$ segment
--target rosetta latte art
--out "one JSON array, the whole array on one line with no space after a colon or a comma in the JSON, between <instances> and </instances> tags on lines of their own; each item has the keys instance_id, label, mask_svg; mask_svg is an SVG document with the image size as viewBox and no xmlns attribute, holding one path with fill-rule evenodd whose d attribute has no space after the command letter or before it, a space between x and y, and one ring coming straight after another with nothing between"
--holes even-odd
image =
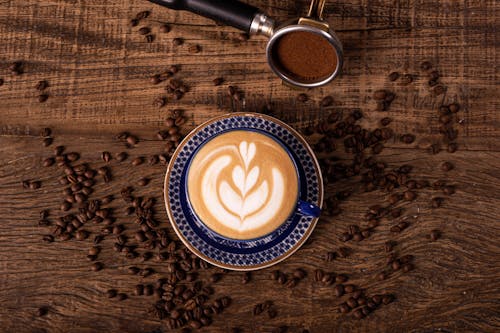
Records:
<instances>
[{"instance_id":1,"label":"rosetta latte art","mask_svg":"<svg viewBox=\"0 0 500 333\"><path fill-rule=\"evenodd\" d=\"M207 147L212 141L202 148L195 157L191 166L188 177L188 189L191 202L195 211L208 226L223 235L235 238L250 238L259 236L272 231L286 219L294 207L297 196L297 178L293 163L284 149L272 139L262 134L251 133L260 140L240 140L238 144L213 144ZM228 133L217 137L214 141L222 137L232 133Z\"/></svg>"}]
</instances>

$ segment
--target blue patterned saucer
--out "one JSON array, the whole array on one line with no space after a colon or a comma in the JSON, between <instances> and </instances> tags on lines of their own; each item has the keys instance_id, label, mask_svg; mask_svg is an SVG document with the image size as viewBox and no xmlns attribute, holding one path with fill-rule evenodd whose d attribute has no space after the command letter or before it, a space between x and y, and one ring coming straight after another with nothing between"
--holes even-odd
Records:
<instances>
[{"instance_id":1,"label":"blue patterned saucer","mask_svg":"<svg viewBox=\"0 0 500 333\"><path fill-rule=\"evenodd\" d=\"M176 233L186 246L201 258L212 264L223 268L235 270L253 270L268 267L281 261L293 254L308 238L315 226L318 218L300 212L314 207L318 209L322 206L323 194L322 175L313 151L299 133L283 122L267 115L252 113L232 113L214 118L199 126L186 136L174 153L168 167L165 178L164 191L167 214ZM271 233L259 238L248 240L229 239L214 232L199 220L190 207L185 184L189 165L199 147L219 134L235 130L246 130L255 131L270 136L284 146L296 164L299 181L299 202L296 210L284 223ZM304 203L309 203L312 207L304 207Z\"/></svg>"}]
</instances>

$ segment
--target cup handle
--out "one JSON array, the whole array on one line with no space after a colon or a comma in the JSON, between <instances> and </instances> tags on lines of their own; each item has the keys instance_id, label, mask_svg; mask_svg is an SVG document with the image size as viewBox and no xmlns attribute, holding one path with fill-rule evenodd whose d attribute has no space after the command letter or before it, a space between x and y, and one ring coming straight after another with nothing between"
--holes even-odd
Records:
<instances>
[{"instance_id":1,"label":"cup handle","mask_svg":"<svg viewBox=\"0 0 500 333\"><path fill-rule=\"evenodd\" d=\"M302 215L307 216L315 217L319 217L321 213L321 208L313 204L300 200L299 199L298 204L297 212Z\"/></svg>"}]
</instances>

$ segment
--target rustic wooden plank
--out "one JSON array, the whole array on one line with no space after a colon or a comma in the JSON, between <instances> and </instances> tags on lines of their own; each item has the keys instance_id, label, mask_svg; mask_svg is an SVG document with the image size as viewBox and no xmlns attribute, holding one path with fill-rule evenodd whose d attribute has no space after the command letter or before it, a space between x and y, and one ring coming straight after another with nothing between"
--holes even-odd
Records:
<instances>
[{"instance_id":1,"label":"rustic wooden plank","mask_svg":"<svg viewBox=\"0 0 500 333\"><path fill-rule=\"evenodd\" d=\"M349 274L352 283L359 284L373 292L396 292L399 300L361 323L338 316L334 310L340 302L334 298L331 287L322 287L308 279L302 282L303 286L291 291L278 286L269 277L270 268L254 275L254 282L242 288L238 283L241 273L230 273L215 287L219 293L232 295L234 303L221 320L216 319L213 330L218 331L245 324L255 302L266 299L274 300L282 316L268 324L285 323L308 327L314 332L341 329L382 329L389 317L396 330L407 330L444 327L449 330L492 330L498 323L497 283L498 268L497 261L499 228L497 221L498 190L497 153L483 153L460 151L449 157L458 167L447 176L436 170L443 157L407 149L385 149L383 158L390 166L405 163L416 164L419 177L431 179L451 178L458 188L457 194L437 210L429 210L429 200L434 195L432 191L423 191L416 203L402 205L406 216L412 216L410 229L398 238L398 254L415 254L417 270L407 275L397 274L383 283L373 279L384 261L383 244L388 238L388 223L384 223L379 233L359 244L349 243L354 255L327 265L324 260L325 253L343 245L336 238L348 225L359 221L365 211L366 203L382 202L380 193L363 193L358 189L342 206L344 213L333 219L324 218L313 235L313 243L277 267L287 272L296 267L305 267L310 273L317 267ZM115 330L128 328L132 331L153 329L161 324L150 317L139 323L151 301L144 297L134 297L122 303L109 301L102 293L113 285L128 292L141 280L127 274L128 261L110 251L111 243L105 242L102 260L107 267L100 273L91 273L84 258L90 241L45 244L39 241L47 229L36 226L38 210L49 206L53 215L58 216L57 208L62 197L57 179L60 172L55 167L39 170L39 164L48 151L39 146L40 138L3 138L2 161L8 161L2 167L2 194L0 240L4 253L9 253L0 261L4 271L0 298L5 300L0 318L8 319L2 325L12 329L30 319L29 328L44 327L55 331L82 328ZM141 194L160 197L164 168L145 166L129 168L112 161L114 179L113 183L96 185L97 197L112 193L146 175L153 179L147 188L136 190ZM58 137L56 143L67 141L69 150L81 151L83 160L93 161L92 165L99 166L99 150L104 149L114 152L122 149L119 144L112 144L110 138L74 137ZM20 191L20 180L32 177L34 170L43 183L42 189L34 191ZM161 142L148 141L140 143L130 154L151 154L161 149ZM47 319L31 320L36 307L48 304L51 309ZM131 232L136 226L124 216L121 201L110 205L117 209L119 218ZM434 227L443 231L443 239L431 244L426 237ZM355 179L341 182L328 191L356 187ZM250 329L260 332L270 326L263 321L257 320ZM165 227L169 227L160 201L157 207L159 218ZM147 282L166 273L164 264L149 265L161 273Z\"/></svg>"},{"instance_id":2,"label":"rustic wooden plank","mask_svg":"<svg viewBox=\"0 0 500 333\"><path fill-rule=\"evenodd\" d=\"M414 145L402 145L396 137L388 142L380 157L391 165L412 164L418 177L454 181L458 192L439 209L429 210L429 201L435 191L422 190L416 202L403 205L405 217L410 217L411 226L396 238L398 254L414 254L416 270L406 274L397 273L381 283L374 278L384 261L383 244L388 238L390 222L384 221L378 232L364 242L347 244L354 251L348 258L326 263L323 259L326 252L344 245L336 237L352 223L360 223L368 203L382 202L385 193L362 193L356 179L343 180L327 187L327 194L352 187L355 193L340 205L344 212L335 218L323 218L312 236L313 241L277 267L288 272L297 267L306 267L310 276L291 291L276 285L269 277L270 268L254 274L251 284L240 286L241 273L228 273L215 287L217 295L232 295L233 303L205 332L225 332L236 325L245 328L244 332L267 332L279 325L288 324L293 332L381 331L388 332L473 331L496 332L500 327L499 285L499 162L498 69L498 1L343 1L327 2L325 15L344 43L346 60L342 76L328 86L306 92L310 100L303 104L295 98L300 91L282 85L269 70L264 56L265 38L257 37L245 42L235 42L236 30L193 15L162 9L144 1L1 0L0 5L0 77L6 81L0 88L0 191L0 327L6 332L84 332L107 331L149 332L166 326L147 312L154 299L134 296L122 302L108 300L102 293L112 286L128 293L141 280L126 273L129 262L113 253L109 238L103 245L104 271L91 273L85 256L91 240L45 244L39 239L48 229L36 226L39 210L50 206L52 216L58 216L62 187L56 183L61 170L39 167L52 150L42 147L37 132L46 125L54 128L55 143L81 153L84 160L100 166L99 153L105 150L115 153L126 149L111 138L119 131L128 129L142 138L137 148L127 150L132 157L160 153L165 145L154 136L172 109L183 108L189 119L185 131L216 115L233 111L259 111L266 105L272 105L272 114L299 128L324 120L331 112L361 110L364 116L360 124L373 129L382 117L391 116L396 135L410 132L418 135ZM310 273L318 267L349 275L351 281L372 293L395 293L398 301L360 321L337 314L338 301L330 288L314 283ZM112 160L114 180L109 184L98 183L95 196L113 193L147 175L153 181L136 192L161 198L164 166L130 167L130 159L120 164ZM457 115L460 150L454 154L428 155L425 145L438 138L437 107L456 100L463 108ZM149 77L173 63L182 67L177 76L191 87L184 98L161 109L152 106L153 99L164 93L163 85L150 85ZM260 0L251 2L281 21L307 13L308 1ZM425 85L426 75L419 68L422 60L432 61L448 90L444 96L434 97ZM141 24L151 27L157 39L150 45L127 23L139 10L152 10L152 16ZM390 88L397 96L389 112L374 112L373 90ZM251 316L252 306L266 299L274 300L279 314L274 320ZM393 71L415 75L415 81L406 87L389 81L387 75ZM49 81L49 101L38 104L35 84L43 78ZM35 191L21 190L21 179L42 179L43 187ZM25 61L25 75L11 76L6 68L15 60ZM243 102L236 102L227 95L227 85L235 85L246 94ZM111 203L130 233L136 226L124 215L121 201ZM150 282L166 274L165 264L150 262L159 273L143 281ZM452 161L457 167L446 175L438 168L443 159ZM442 239L431 243L425 237L436 227L444 233ZM155 206L162 226L169 228L160 199ZM322 96L333 95L335 105L325 108L318 106ZM172 25L172 32L163 35L157 30L164 21ZM188 46L199 43L203 51L198 54L188 54ZM38 306L50 307L46 317L35 317ZM226 81L221 87L213 87L211 80L221 75ZM186 44L176 48L171 44L174 37L183 37ZM341 151L341 139L334 156L350 158Z\"/></svg>"}]
</instances>

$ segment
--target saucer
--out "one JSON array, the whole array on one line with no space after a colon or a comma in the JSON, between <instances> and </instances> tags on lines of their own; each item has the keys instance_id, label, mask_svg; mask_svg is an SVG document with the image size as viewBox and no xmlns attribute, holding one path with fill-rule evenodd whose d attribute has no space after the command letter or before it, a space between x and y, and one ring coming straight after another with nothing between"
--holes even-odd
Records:
<instances>
[{"instance_id":1,"label":"saucer","mask_svg":"<svg viewBox=\"0 0 500 333\"><path fill-rule=\"evenodd\" d=\"M295 252L307 239L316 225L318 218L310 216L303 215L296 211L279 227L269 234L258 238L246 240L229 239L214 232L201 222L191 209L187 196L186 181L189 165L199 147L216 136L225 132L236 130L245 130L256 131L271 137L283 145L288 151L296 165L299 178L300 188L299 199L321 208L323 196L323 186L320 168L313 151L299 133L283 122L267 115L252 113L231 113L214 118L199 126L189 133L179 145L173 155L166 172L164 187L164 194L167 213L172 226L183 243L200 258L216 266L228 269L241 271L261 269L275 264L285 259Z\"/></svg>"}]
</instances>

